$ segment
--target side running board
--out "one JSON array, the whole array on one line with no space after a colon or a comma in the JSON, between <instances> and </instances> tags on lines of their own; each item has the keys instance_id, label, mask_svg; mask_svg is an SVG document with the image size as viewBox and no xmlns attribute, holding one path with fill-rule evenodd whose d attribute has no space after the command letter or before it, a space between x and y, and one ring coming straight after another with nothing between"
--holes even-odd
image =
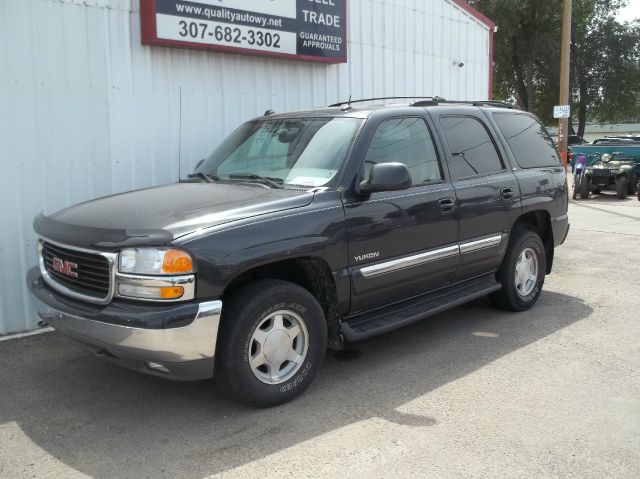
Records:
<instances>
[{"instance_id":1,"label":"side running board","mask_svg":"<svg viewBox=\"0 0 640 479\"><path fill-rule=\"evenodd\" d=\"M346 340L351 342L361 340L387 332L410 324L501 289L501 285L495 281L495 274L489 274L424 295L390 306L386 306L377 310L348 318L342 323L342 331Z\"/></svg>"}]
</instances>

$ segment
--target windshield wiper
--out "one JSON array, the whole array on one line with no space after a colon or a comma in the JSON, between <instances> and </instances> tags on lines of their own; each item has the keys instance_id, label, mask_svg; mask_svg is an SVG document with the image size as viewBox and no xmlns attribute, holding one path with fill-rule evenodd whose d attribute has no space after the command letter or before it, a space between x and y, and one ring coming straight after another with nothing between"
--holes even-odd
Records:
<instances>
[{"instance_id":1,"label":"windshield wiper","mask_svg":"<svg viewBox=\"0 0 640 479\"><path fill-rule=\"evenodd\" d=\"M197 172L187 175L187 178L192 178L197 177L201 179L205 182L210 183L214 181L218 181L219 179L220 178L214 175L211 175L200 172Z\"/></svg>"},{"instance_id":2,"label":"windshield wiper","mask_svg":"<svg viewBox=\"0 0 640 479\"><path fill-rule=\"evenodd\" d=\"M231 179L237 179L258 181L264 184L266 184L276 189L283 189L282 180L278 178L272 178L264 177L260 175L253 173L248 173L246 174L240 173L236 174L230 174L229 177ZM280 181L281 183L276 182Z\"/></svg>"}]
</instances>

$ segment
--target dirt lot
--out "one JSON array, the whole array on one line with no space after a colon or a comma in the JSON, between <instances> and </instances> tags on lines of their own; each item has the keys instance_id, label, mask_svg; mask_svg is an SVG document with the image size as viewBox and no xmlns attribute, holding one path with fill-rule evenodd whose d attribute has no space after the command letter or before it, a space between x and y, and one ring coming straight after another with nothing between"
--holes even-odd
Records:
<instances>
[{"instance_id":1,"label":"dirt lot","mask_svg":"<svg viewBox=\"0 0 640 479\"><path fill-rule=\"evenodd\" d=\"M487 477L640 478L640 203L635 198L624 201L609 197L571 203L571 236L558 251L553 272L535 309L516 315L494 310L486 300L480 300L397 332L361 343L349 354L330 356L319 379L300 400L271 410L251 410L227 400L207 382L176 383L123 370L94 358L52 333L0 343L0 478L38 477L201 478L218 474L223 477L350 477L375 478L404 477Z\"/></svg>"}]
</instances>

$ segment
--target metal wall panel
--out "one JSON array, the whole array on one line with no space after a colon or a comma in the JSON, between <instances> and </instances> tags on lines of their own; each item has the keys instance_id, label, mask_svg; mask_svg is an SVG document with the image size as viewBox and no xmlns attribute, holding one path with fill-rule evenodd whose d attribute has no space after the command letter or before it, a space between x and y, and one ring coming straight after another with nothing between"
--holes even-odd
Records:
<instances>
[{"instance_id":1,"label":"metal wall panel","mask_svg":"<svg viewBox=\"0 0 640 479\"><path fill-rule=\"evenodd\" d=\"M240 123L271 108L277 111L323 106L341 99L377 96L426 94L453 99L486 99L489 73L489 29L449 0L348 0L348 64L323 64L140 45L139 4L134 0L0 0L0 334L32 329L36 321L24 284L25 271L36 262L32 219L40 210L50 213L78 202L117 192L175 181L188 172ZM464 62L464 69L453 65L454 61Z\"/></svg>"}]
</instances>

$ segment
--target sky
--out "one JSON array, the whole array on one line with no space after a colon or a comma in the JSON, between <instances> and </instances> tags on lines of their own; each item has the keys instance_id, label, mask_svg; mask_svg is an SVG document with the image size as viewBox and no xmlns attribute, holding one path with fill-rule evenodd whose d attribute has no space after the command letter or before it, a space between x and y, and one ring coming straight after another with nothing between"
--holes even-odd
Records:
<instances>
[{"instance_id":1,"label":"sky","mask_svg":"<svg viewBox=\"0 0 640 479\"><path fill-rule=\"evenodd\" d=\"M630 21L637 18L640 18L640 0L629 0L627 7L621 9L617 17L621 21Z\"/></svg>"}]
</instances>

